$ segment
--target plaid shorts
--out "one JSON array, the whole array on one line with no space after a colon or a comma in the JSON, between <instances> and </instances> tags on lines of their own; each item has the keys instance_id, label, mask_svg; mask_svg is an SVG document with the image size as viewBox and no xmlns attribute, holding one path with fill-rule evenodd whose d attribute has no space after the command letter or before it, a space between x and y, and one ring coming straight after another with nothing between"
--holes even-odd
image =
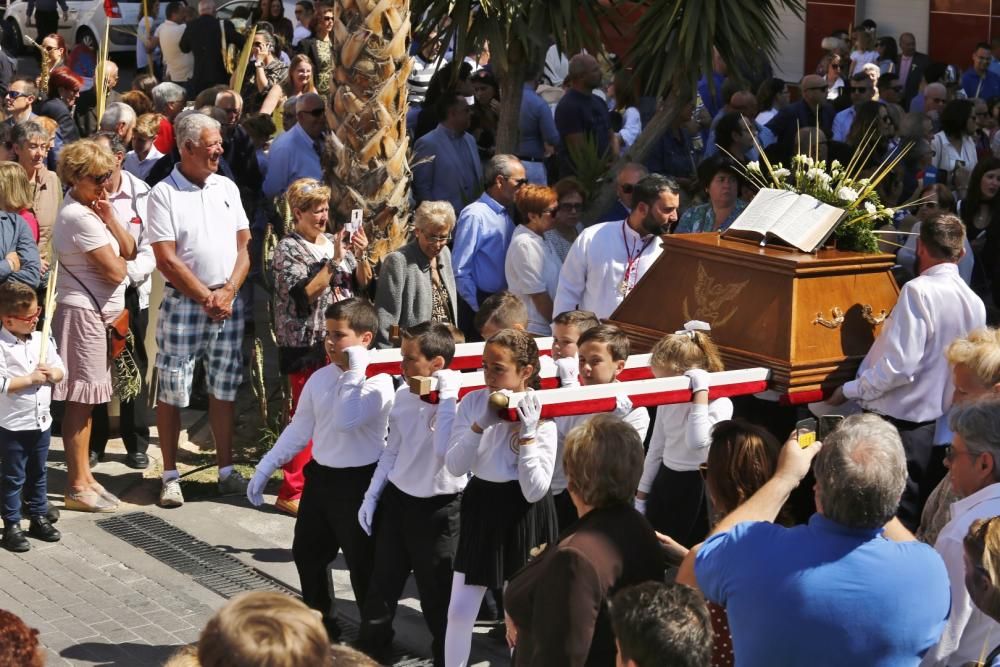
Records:
<instances>
[{"instance_id":1,"label":"plaid shorts","mask_svg":"<svg viewBox=\"0 0 1000 667\"><path fill-rule=\"evenodd\" d=\"M210 394L220 401L235 401L243 370L242 343L244 328L242 301L238 298L234 299L232 315L224 321L215 322L210 319L201 306L171 287L166 287L159 311L156 333L158 350L155 364L158 371L158 400L180 408L188 407L192 388L195 365L199 358L204 361L207 386Z\"/></svg>"}]
</instances>

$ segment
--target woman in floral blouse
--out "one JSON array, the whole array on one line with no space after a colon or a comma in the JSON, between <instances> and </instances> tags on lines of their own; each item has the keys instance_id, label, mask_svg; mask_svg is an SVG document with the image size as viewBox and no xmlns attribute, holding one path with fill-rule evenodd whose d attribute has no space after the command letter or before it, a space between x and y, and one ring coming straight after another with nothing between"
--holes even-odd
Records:
<instances>
[{"instance_id":1,"label":"woman in floral blouse","mask_svg":"<svg viewBox=\"0 0 1000 667\"><path fill-rule=\"evenodd\" d=\"M290 377L293 412L303 386L312 373L327 363L324 348L325 323L324 312L331 303L351 297L366 288L372 277L372 269L367 260L367 239L362 229L349 237L341 227L332 234L326 232L329 215L330 189L315 179L304 178L296 181L287 189L286 197L295 220L295 227L276 247L273 259L276 293L275 322L280 372ZM296 514L303 483L302 468L312 458L310 446L285 466L285 481L278 495L277 509Z\"/></svg>"},{"instance_id":2,"label":"woman in floral blouse","mask_svg":"<svg viewBox=\"0 0 1000 667\"><path fill-rule=\"evenodd\" d=\"M723 231L729 227L746 207L746 203L738 197L742 177L732 159L720 154L704 159L698 168L698 182L704 188L709 202L691 208L684 212L677 225L675 233L691 233Z\"/></svg>"}]
</instances>

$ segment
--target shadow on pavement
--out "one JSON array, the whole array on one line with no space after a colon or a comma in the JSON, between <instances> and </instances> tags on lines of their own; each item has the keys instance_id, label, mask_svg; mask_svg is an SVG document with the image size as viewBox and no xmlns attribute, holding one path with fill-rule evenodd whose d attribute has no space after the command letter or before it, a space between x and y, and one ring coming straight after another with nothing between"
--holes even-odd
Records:
<instances>
[{"instance_id":1,"label":"shadow on pavement","mask_svg":"<svg viewBox=\"0 0 1000 667\"><path fill-rule=\"evenodd\" d=\"M97 667L136 667L140 665L161 665L182 647L175 645L151 645L135 643L107 644L92 642L83 642L67 648L59 653L61 657L72 660L78 660L92 662Z\"/></svg>"}]
</instances>

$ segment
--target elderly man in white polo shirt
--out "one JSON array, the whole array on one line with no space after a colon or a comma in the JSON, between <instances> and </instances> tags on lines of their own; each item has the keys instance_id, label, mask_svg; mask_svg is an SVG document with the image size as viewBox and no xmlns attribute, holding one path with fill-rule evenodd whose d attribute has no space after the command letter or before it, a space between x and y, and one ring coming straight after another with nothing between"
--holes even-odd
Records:
<instances>
[{"instance_id":1,"label":"elderly man in white polo shirt","mask_svg":"<svg viewBox=\"0 0 1000 667\"><path fill-rule=\"evenodd\" d=\"M158 381L157 424L164 467L160 506L177 507L184 503L175 462L180 428L180 409L188 406L196 360L203 358L209 394L209 418L216 446L220 493L245 494L246 480L232 468L232 446L235 396L242 377L242 354L243 318L241 302L236 297L249 269L248 243L250 239L249 223L234 182L216 173L224 150L218 121L199 113L189 113L176 123L176 141L181 157L171 174L152 189L148 202L149 236L159 269L167 282L159 313L156 332Z\"/></svg>"}]
</instances>

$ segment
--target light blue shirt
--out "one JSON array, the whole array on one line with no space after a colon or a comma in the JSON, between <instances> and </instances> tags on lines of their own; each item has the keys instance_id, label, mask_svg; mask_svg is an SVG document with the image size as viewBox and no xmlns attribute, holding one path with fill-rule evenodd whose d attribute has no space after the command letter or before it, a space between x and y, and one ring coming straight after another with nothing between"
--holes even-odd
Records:
<instances>
[{"instance_id":1,"label":"light blue shirt","mask_svg":"<svg viewBox=\"0 0 1000 667\"><path fill-rule=\"evenodd\" d=\"M435 129L419 138L414 145L412 164L412 192L417 203L425 201L448 201L457 214L468 204L473 202L482 189L483 173L477 147L471 134L464 132L457 133L440 123Z\"/></svg>"},{"instance_id":2,"label":"light blue shirt","mask_svg":"<svg viewBox=\"0 0 1000 667\"><path fill-rule=\"evenodd\" d=\"M291 130L284 133L274 141L269 152L267 174L263 184L263 192L269 199L281 194L296 180L303 178L314 178L322 181L323 175L319 155L314 142L297 123Z\"/></svg>"},{"instance_id":3,"label":"light blue shirt","mask_svg":"<svg viewBox=\"0 0 1000 667\"><path fill-rule=\"evenodd\" d=\"M833 125L833 135L832 140L840 142L845 142L847 138L856 113L854 106L851 106L839 112L834 118Z\"/></svg>"},{"instance_id":4,"label":"light blue shirt","mask_svg":"<svg viewBox=\"0 0 1000 667\"><path fill-rule=\"evenodd\" d=\"M925 543L889 541L880 528L854 530L815 513L807 524L789 528L765 522L746 522L709 538L701 547L694 563L697 581L706 598L726 608L737 667L786 665L835 666L852 665L917 666L921 656L937 643L949 613L951 596L948 575L941 557Z\"/></svg>"},{"instance_id":5,"label":"light blue shirt","mask_svg":"<svg viewBox=\"0 0 1000 667\"><path fill-rule=\"evenodd\" d=\"M506 289L505 259L514 229L514 225L506 209L488 194L484 192L478 200L463 208L457 222L452 257L453 271L458 293L475 312L479 309L477 291L493 293Z\"/></svg>"},{"instance_id":6,"label":"light blue shirt","mask_svg":"<svg viewBox=\"0 0 1000 667\"><path fill-rule=\"evenodd\" d=\"M530 84L524 84L520 115L520 145L518 151L519 156L534 158L540 160L544 158L545 142L556 147L560 142L560 137L555 125L553 113L549 106L535 91Z\"/></svg>"},{"instance_id":7,"label":"light blue shirt","mask_svg":"<svg viewBox=\"0 0 1000 667\"><path fill-rule=\"evenodd\" d=\"M708 137L704 150L703 157L707 158L719 152L719 148L716 142L716 127L719 121L726 113L723 108L714 118L709 130ZM769 128L753 120L757 135L757 142L761 147L766 148L776 142L776 136ZM755 145L750 147L745 154L747 161L756 161L760 159L759 151Z\"/></svg>"}]
</instances>

